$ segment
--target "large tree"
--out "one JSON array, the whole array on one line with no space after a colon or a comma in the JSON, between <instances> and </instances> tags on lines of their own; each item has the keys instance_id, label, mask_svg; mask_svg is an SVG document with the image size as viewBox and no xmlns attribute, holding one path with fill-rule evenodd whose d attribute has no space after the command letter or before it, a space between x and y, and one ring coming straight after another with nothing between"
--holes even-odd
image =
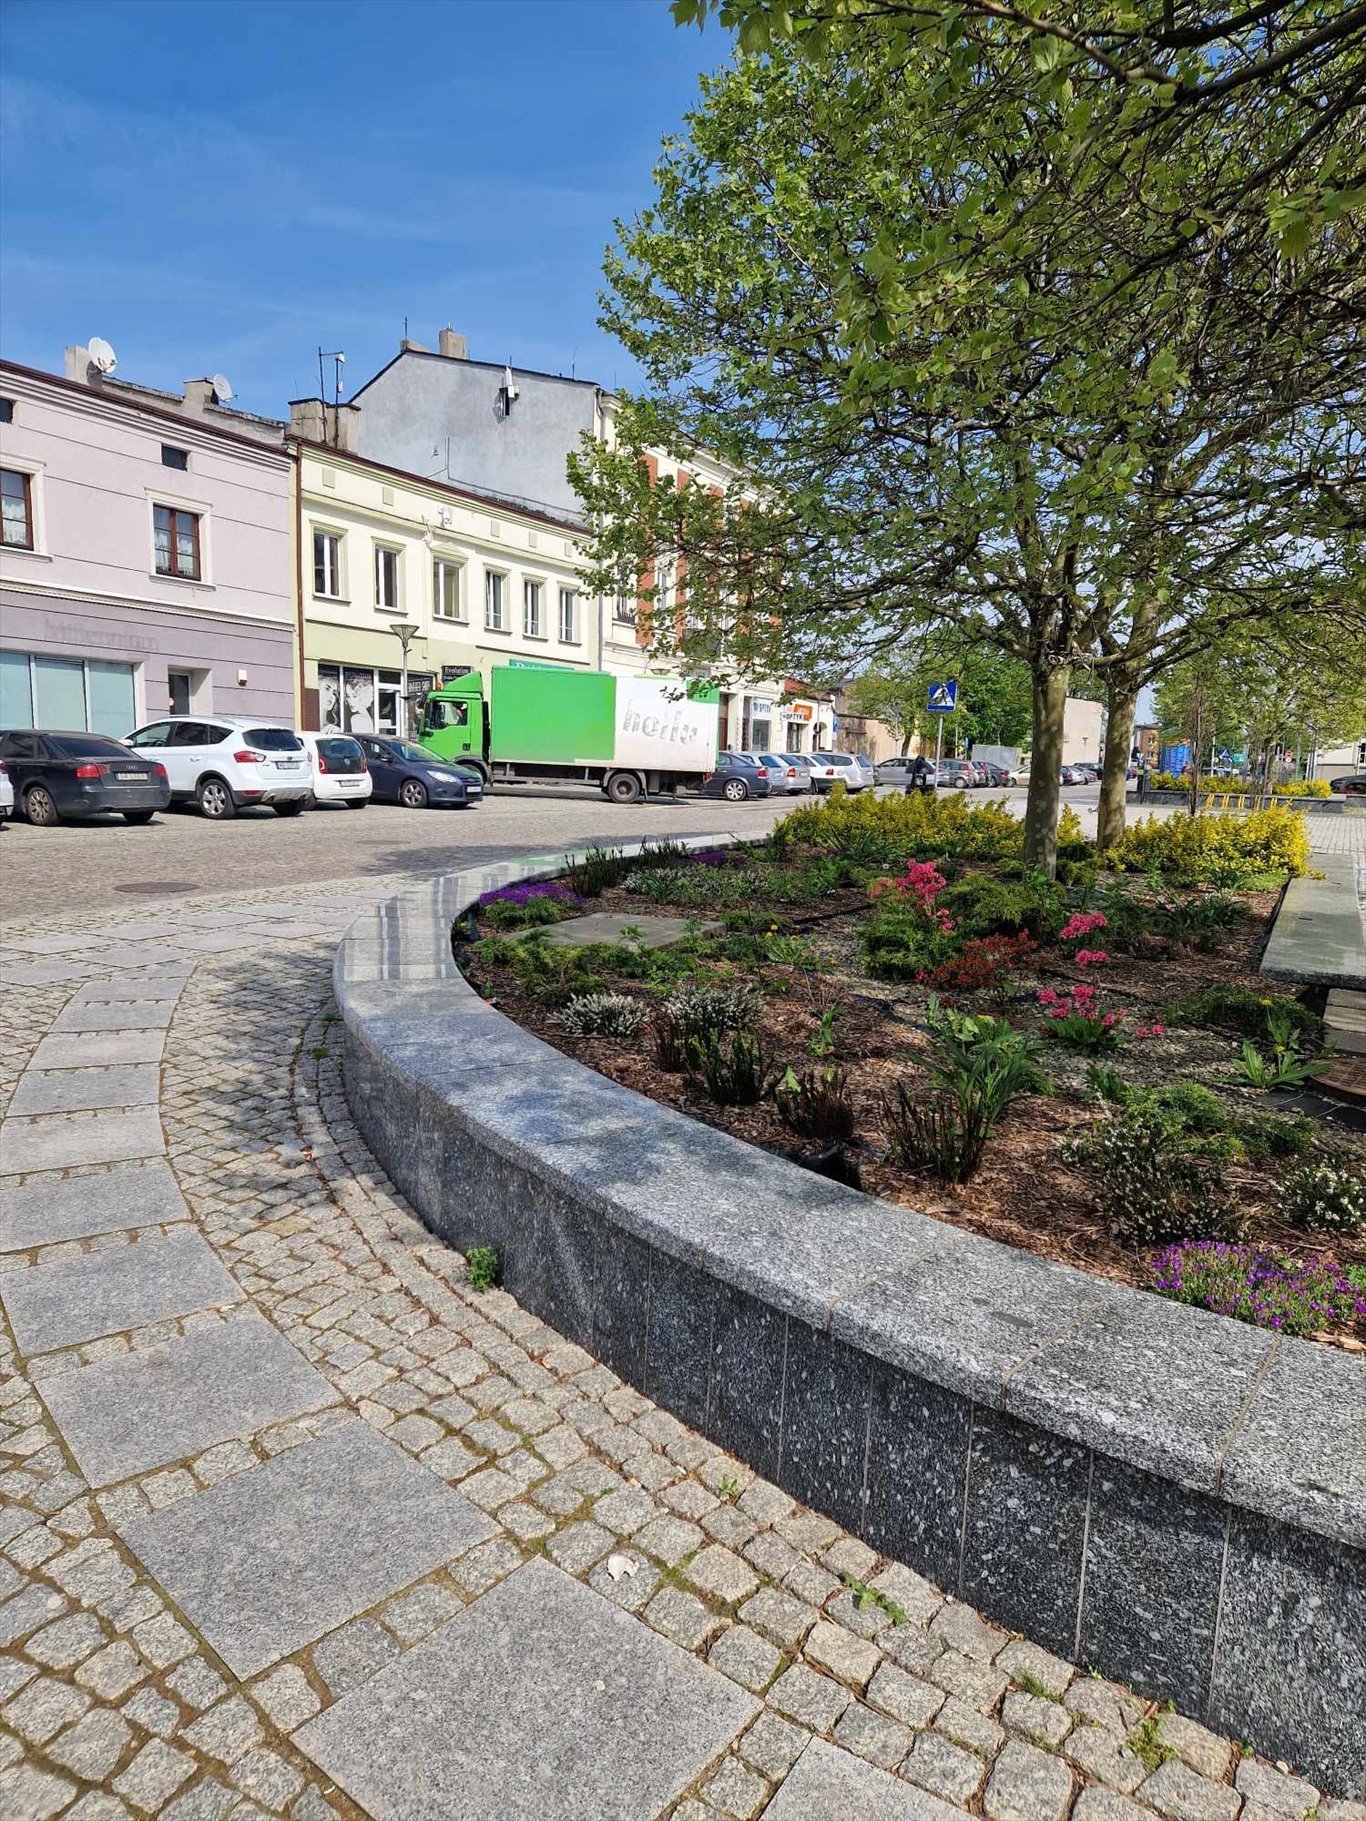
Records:
<instances>
[{"instance_id":1,"label":"large tree","mask_svg":"<svg viewBox=\"0 0 1366 1821\"><path fill-rule=\"evenodd\" d=\"M599 532L592 572L600 587L639 586L654 643L689 663L821 672L863 656L878 665L926 626L950 626L1029 668L1035 750L1025 840L1035 862L1052 865L1064 696L1075 667L1110 681L1112 725L1122 725L1150 677L1239 620L1281 613L1340 579L1361 451L1340 404L1357 377L1358 348L1301 314L1276 312L1277 255L1227 266L1213 253L1187 271L1143 259L1165 232L1181 186L1232 168L1248 149L1217 126L1144 180L1159 207L1135 199L1132 174L1076 148L1066 83L1040 89L1029 45L976 43L960 77L945 77L942 53L870 42L815 63L775 48L704 84L703 103L657 170L658 197L609 252L605 319L645 368L648 393L622 404L615 449L586 448L572 471ZM697 445L720 451L746 479L723 494L656 478L647 451L663 445L683 462ZM661 577L677 578L661 612Z\"/></svg>"}]
</instances>

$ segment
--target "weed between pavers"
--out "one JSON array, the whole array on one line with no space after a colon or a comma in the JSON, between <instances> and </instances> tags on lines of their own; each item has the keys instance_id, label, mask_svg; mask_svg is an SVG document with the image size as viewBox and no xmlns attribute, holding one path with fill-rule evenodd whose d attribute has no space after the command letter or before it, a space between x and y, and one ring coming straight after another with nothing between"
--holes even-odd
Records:
<instances>
[{"instance_id":1,"label":"weed between pavers","mask_svg":"<svg viewBox=\"0 0 1366 1821\"><path fill-rule=\"evenodd\" d=\"M887 1614L895 1626L910 1623L910 1616L899 1604L883 1591L861 1581L851 1573L845 1572L840 1575L841 1581L853 1596L856 1607L861 1610L871 1604L877 1606Z\"/></svg>"}]
</instances>

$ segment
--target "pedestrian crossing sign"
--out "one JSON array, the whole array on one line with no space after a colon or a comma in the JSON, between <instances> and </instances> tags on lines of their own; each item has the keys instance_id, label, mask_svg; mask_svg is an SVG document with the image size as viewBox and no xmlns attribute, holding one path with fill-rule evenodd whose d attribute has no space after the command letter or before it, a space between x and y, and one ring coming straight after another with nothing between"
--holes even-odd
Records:
<instances>
[{"instance_id":1,"label":"pedestrian crossing sign","mask_svg":"<svg viewBox=\"0 0 1366 1821\"><path fill-rule=\"evenodd\" d=\"M952 680L932 683L928 691L928 708L930 712L949 713L956 709L957 682Z\"/></svg>"}]
</instances>

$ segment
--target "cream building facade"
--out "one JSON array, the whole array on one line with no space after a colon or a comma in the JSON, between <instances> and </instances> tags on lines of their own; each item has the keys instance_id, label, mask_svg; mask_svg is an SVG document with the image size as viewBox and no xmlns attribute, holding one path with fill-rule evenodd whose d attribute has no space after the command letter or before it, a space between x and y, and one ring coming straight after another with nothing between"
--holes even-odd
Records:
<instances>
[{"instance_id":1,"label":"cream building facade","mask_svg":"<svg viewBox=\"0 0 1366 1821\"><path fill-rule=\"evenodd\" d=\"M388 467L343 447L350 433L346 412L307 401L292 408L293 445L297 456L296 551L303 726L320 730L406 733L414 723L411 711L426 689L453 675L510 662L579 669L601 668L602 618L597 601L584 595L578 576L579 549L574 526L562 519ZM406 654L396 628L411 629ZM409 715L402 710L405 669Z\"/></svg>"}]
</instances>

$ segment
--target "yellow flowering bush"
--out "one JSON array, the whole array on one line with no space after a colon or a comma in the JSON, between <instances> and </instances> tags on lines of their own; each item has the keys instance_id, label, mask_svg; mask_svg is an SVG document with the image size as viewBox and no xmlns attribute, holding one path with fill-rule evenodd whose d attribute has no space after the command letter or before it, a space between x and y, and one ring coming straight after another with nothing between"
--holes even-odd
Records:
<instances>
[{"instance_id":1,"label":"yellow flowering bush","mask_svg":"<svg viewBox=\"0 0 1366 1821\"><path fill-rule=\"evenodd\" d=\"M1274 784L1271 793L1274 797L1290 797L1328 799L1332 795L1329 783L1324 780L1288 780ZM1258 782L1212 775L1202 775L1199 782L1201 792L1257 795L1259 791ZM1189 791L1189 777L1163 772L1157 772L1149 775L1148 784L1150 789Z\"/></svg>"},{"instance_id":2,"label":"yellow flowering bush","mask_svg":"<svg viewBox=\"0 0 1366 1821\"><path fill-rule=\"evenodd\" d=\"M854 796L837 785L824 802L795 808L775 826L772 839L779 852L796 841L845 856L860 864L883 865L906 859L953 856L986 860L1019 856L1023 843L1022 824L998 801L969 806L965 793L876 796L870 792Z\"/></svg>"},{"instance_id":3,"label":"yellow flowering bush","mask_svg":"<svg viewBox=\"0 0 1366 1821\"><path fill-rule=\"evenodd\" d=\"M1175 884L1234 886L1262 877L1299 876L1309 871L1310 848L1303 813L1286 805L1275 804L1243 815L1171 815L1162 819L1150 816L1131 824L1118 844L1103 856L1103 862L1118 871L1158 873Z\"/></svg>"}]
</instances>

